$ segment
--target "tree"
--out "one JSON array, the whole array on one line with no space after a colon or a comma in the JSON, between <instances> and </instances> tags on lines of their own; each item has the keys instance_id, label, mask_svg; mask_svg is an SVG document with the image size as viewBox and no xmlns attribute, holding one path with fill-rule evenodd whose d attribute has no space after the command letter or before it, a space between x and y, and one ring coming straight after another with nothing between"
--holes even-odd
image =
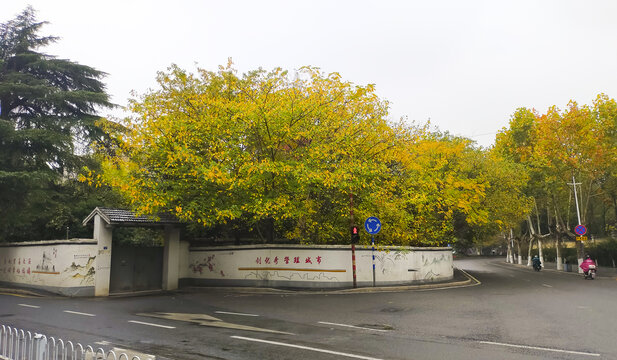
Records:
<instances>
[{"instance_id":1,"label":"tree","mask_svg":"<svg viewBox=\"0 0 617 360\"><path fill-rule=\"evenodd\" d=\"M167 73L161 73L158 78L160 89L132 102L132 110L140 117L127 124L127 132L117 134L119 146L115 154L106 157L101 175L105 182L123 193L138 213L172 212L181 219L208 227L240 222L265 242L283 238L299 241L345 241L348 236L349 193L356 195L358 207L368 188L376 188L397 139L395 131L385 120L386 104L377 98L372 85L361 87L342 81L337 73L325 76L313 68L304 68L292 79L281 68L269 72L257 70L240 77L229 66L213 73L201 69L198 75L189 74L175 66Z\"/></svg>"},{"instance_id":2,"label":"tree","mask_svg":"<svg viewBox=\"0 0 617 360\"><path fill-rule=\"evenodd\" d=\"M615 153L615 138L617 111L615 101L602 94L595 99L592 107L571 101L564 112L553 105L544 115L525 109L518 109L511 118L510 126L498 135L495 147L499 152L524 165L530 175L530 182L525 192L534 199L535 225L531 215L527 217L530 239L530 252L533 239L538 241L541 255L541 240L548 236L554 236L556 244L558 269L561 265L560 245L563 238L573 238L573 222L579 223L573 210L574 204L572 182L574 177L581 186L576 188L579 199L581 222L595 229L597 234L603 232L603 226L594 226L593 209L598 207L598 199L604 199L604 204L611 204L614 185ZM579 244L578 253L580 260L583 254L582 244ZM606 209L602 213L606 218Z\"/></svg>"},{"instance_id":3,"label":"tree","mask_svg":"<svg viewBox=\"0 0 617 360\"><path fill-rule=\"evenodd\" d=\"M490 220L507 222L499 216L491 217L481 205L486 195L487 181L474 166L473 158L480 156L468 140L428 131L428 127L391 122L387 118L387 103L376 96L373 85L357 86L342 80L338 74L323 74L317 68L305 67L292 76L280 69L252 71L240 77L230 65L214 72L200 70L195 75L174 66L158 76L159 88L133 100L131 107L136 116L126 121L126 126L109 132L116 146L105 151L102 172L86 172L83 180L95 184L107 184L122 193L135 211L142 214L172 213L184 220L209 228L231 227L266 242L278 240L313 243L345 243L349 241L350 209L357 220L377 215L385 225L379 235L379 244L418 245L439 245L456 242L459 225L484 226Z\"/></svg>"},{"instance_id":4,"label":"tree","mask_svg":"<svg viewBox=\"0 0 617 360\"><path fill-rule=\"evenodd\" d=\"M40 48L57 41L58 37L38 35L45 22L38 22L34 10L29 6L14 19L0 25L0 204L0 241L34 240L63 234L72 222L62 214L69 191L64 186L84 164L84 159L77 154L77 149L104 135L97 123L99 118L96 114L98 107L111 107L103 82L99 81L106 74L87 66L39 52Z\"/></svg>"}]
</instances>

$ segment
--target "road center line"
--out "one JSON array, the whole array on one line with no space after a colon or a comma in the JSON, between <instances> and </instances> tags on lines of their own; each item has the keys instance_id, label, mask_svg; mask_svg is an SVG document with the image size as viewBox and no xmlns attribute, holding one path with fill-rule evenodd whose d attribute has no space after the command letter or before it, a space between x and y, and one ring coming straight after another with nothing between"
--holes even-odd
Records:
<instances>
[{"instance_id":1,"label":"road center line","mask_svg":"<svg viewBox=\"0 0 617 360\"><path fill-rule=\"evenodd\" d=\"M151 323L138 321L130 320L127 322L138 324L151 326L164 328L169 329L175 329L175 327Z\"/></svg>"},{"instance_id":2,"label":"road center line","mask_svg":"<svg viewBox=\"0 0 617 360\"><path fill-rule=\"evenodd\" d=\"M598 357L602 354L595 353L583 352L573 351L558 349L545 348L541 347L530 346L510 344L493 342L485 341L478 341L478 343L501 346L518 348L525 349L537 350L555 352L572 354L590 356Z\"/></svg>"},{"instance_id":3,"label":"road center line","mask_svg":"<svg viewBox=\"0 0 617 360\"><path fill-rule=\"evenodd\" d=\"M553 286L546 284L543 284L541 285L549 288L552 288Z\"/></svg>"},{"instance_id":4,"label":"road center line","mask_svg":"<svg viewBox=\"0 0 617 360\"><path fill-rule=\"evenodd\" d=\"M325 322L321 322L320 320L319 324L330 325L345 327L353 328L358 329L376 331L382 332L386 332L389 330L377 329L369 328L365 327L361 327L352 325L335 323Z\"/></svg>"},{"instance_id":5,"label":"road center line","mask_svg":"<svg viewBox=\"0 0 617 360\"><path fill-rule=\"evenodd\" d=\"M95 317L97 315L87 313L79 312L77 312L65 310L64 312L66 313L85 316Z\"/></svg>"},{"instance_id":6,"label":"road center line","mask_svg":"<svg viewBox=\"0 0 617 360\"><path fill-rule=\"evenodd\" d=\"M364 356L334 351L304 346L286 343L259 339L239 336L231 336L231 338L249 341L258 342L274 345L282 346L312 351L330 354L342 356L352 358L368 360L382 360L382 359Z\"/></svg>"},{"instance_id":7,"label":"road center line","mask_svg":"<svg viewBox=\"0 0 617 360\"><path fill-rule=\"evenodd\" d=\"M33 308L40 308L40 306L36 306L27 304L18 304L19 306Z\"/></svg>"},{"instance_id":8,"label":"road center line","mask_svg":"<svg viewBox=\"0 0 617 360\"><path fill-rule=\"evenodd\" d=\"M223 311L215 311L215 313L222 314L236 315L241 316L259 317L260 315L244 313L227 312Z\"/></svg>"}]
</instances>

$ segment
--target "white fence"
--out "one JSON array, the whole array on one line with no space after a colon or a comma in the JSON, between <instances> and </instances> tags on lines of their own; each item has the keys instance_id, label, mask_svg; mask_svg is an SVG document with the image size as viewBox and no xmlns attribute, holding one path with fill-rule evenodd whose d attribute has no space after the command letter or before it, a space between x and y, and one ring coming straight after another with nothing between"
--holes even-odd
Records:
<instances>
[{"instance_id":1,"label":"white fence","mask_svg":"<svg viewBox=\"0 0 617 360\"><path fill-rule=\"evenodd\" d=\"M61 339L57 339L40 334L22 330L3 325L0 326L0 360L101 360L142 360L139 356L122 353L117 354L112 350L106 352L101 348L95 349L89 345L85 347L79 343L74 344L70 341L65 342ZM154 360L154 357L149 356L143 360Z\"/></svg>"}]
</instances>

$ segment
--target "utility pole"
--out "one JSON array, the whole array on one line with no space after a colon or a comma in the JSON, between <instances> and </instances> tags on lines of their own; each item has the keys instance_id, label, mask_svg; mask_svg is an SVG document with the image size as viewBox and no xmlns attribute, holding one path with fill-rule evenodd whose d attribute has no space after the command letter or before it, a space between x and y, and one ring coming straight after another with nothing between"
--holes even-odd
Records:
<instances>
[{"instance_id":1,"label":"utility pole","mask_svg":"<svg viewBox=\"0 0 617 360\"><path fill-rule=\"evenodd\" d=\"M577 213L578 225L582 225L581 221L580 210L578 200L577 189L577 185L581 185L583 183L576 183L574 175L571 177L573 178L573 182L572 183L568 183L568 185L572 185L574 189L575 200ZM580 273L582 273L582 269L580 267L581 262L582 264L584 253L584 245L583 241L579 241L581 242L577 242L577 250L578 266L579 264L578 271Z\"/></svg>"}]
</instances>

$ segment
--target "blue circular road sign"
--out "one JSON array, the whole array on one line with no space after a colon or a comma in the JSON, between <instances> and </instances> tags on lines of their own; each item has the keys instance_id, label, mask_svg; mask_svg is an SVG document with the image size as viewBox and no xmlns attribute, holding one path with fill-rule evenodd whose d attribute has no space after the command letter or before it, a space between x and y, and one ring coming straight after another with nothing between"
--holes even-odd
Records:
<instances>
[{"instance_id":1,"label":"blue circular road sign","mask_svg":"<svg viewBox=\"0 0 617 360\"><path fill-rule=\"evenodd\" d=\"M575 233L580 236L582 236L586 234L587 230L585 226L583 225L577 225L575 228Z\"/></svg>"},{"instance_id":2,"label":"blue circular road sign","mask_svg":"<svg viewBox=\"0 0 617 360\"><path fill-rule=\"evenodd\" d=\"M381 224L380 220L376 217L371 217L367 218L364 224L365 229L368 233L373 235L378 233L379 232L381 228Z\"/></svg>"}]
</instances>

